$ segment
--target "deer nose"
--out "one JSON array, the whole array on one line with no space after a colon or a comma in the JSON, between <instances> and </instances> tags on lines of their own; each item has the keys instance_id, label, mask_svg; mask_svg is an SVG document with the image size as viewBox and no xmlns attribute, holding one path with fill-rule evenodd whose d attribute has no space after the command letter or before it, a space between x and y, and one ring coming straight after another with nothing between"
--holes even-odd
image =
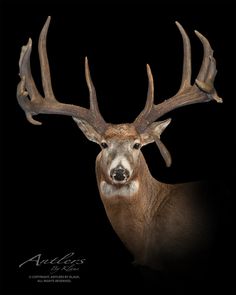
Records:
<instances>
[{"instance_id":1,"label":"deer nose","mask_svg":"<svg viewBox=\"0 0 236 295\"><path fill-rule=\"evenodd\" d=\"M113 180L122 182L123 181L127 180L129 177L129 171L123 167L121 166L119 166L115 168L111 170L111 171L110 175Z\"/></svg>"}]
</instances>

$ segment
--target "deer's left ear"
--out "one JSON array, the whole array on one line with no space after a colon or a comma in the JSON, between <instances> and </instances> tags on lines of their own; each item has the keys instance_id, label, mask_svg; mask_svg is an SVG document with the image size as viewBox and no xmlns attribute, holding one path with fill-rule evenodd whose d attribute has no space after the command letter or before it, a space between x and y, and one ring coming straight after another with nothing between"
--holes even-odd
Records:
<instances>
[{"instance_id":1,"label":"deer's left ear","mask_svg":"<svg viewBox=\"0 0 236 295\"><path fill-rule=\"evenodd\" d=\"M172 119L167 119L167 120L155 122L150 125L145 131L145 132L141 134L141 137L142 145L146 145L155 141L156 141L155 138L160 138L160 136L167 126L170 124L171 120Z\"/></svg>"},{"instance_id":2,"label":"deer's left ear","mask_svg":"<svg viewBox=\"0 0 236 295\"><path fill-rule=\"evenodd\" d=\"M93 126L88 123L87 121L75 118L76 117L72 117L77 124L80 129L84 134L87 138L89 140L94 142L98 144L100 144L101 140L101 135L95 130Z\"/></svg>"}]
</instances>

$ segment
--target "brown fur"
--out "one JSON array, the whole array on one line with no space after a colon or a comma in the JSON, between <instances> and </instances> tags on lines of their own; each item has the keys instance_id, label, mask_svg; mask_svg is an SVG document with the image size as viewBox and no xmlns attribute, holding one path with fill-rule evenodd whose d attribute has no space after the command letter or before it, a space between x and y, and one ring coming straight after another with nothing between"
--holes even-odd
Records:
<instances>
[{"instance_id":1,"label":"brown fur","mask_svg":"<svg viewBox=\"0 0 236 295\"><path fill-rule=\"evenodd\" d=\"M185 184L172 185L159 182L152 177L142 154L140 152L139 163L136 168L133 178L140 182L138 193L130 197L116 196L109 198L100 194L108 217L114 229L125 245L134 256L136 263L156 269L160 269L174 262L184 259L190 254L194 253L205 241L204 229L204 224L206 220L204 213L200 208L198 202L194 202L194 197L200 193L199 186L193 183ZM105 177L100 165L100 156L98 156L96 163L96 170L98 186Z\"/></svg>"},{"instance_id":2,"label":"brown fur","mask_svg":"<svg viewBox=\"0 0 236 295\"><path fill-rule=\"evenodd\" d=\"M127 139L131 139L138 136L137 133L137 132L133 124L115 124L117 125L110 124L106 130L104 136L105 139L112 139L116 137L120 139L118 140ZM115 129L114 127L115 125Z\"/></svg>"}]
</instances>

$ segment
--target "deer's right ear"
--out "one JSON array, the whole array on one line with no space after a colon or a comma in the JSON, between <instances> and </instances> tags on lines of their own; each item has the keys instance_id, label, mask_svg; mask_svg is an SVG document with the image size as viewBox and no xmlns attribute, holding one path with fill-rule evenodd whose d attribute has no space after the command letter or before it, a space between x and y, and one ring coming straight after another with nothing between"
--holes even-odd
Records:
<instances>
[{"instance_id":1,"label":"deer's right ear","mask_svg":"<svg viewBox=\"0 0 236 295\"><path fill-rule=\"evenodd\" d=\"M100 134L95 130L93 126L88 123L87 121L83 120L73 117L72 117L77 124L78 126L87 138L89 140L95 142L95 143L100 144L101 140L102 139Z\"/></svg>"}]
</instances>

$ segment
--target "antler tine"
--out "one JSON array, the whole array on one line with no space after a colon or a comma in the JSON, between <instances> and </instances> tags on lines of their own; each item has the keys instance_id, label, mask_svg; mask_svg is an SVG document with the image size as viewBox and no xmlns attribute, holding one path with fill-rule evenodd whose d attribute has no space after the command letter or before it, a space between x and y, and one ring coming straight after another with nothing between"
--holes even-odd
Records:
<instances>
[{"instance_id":1,"label":"antler tine","mask_svg":"<svg viewBox=\"0 0 236 295\"><path fill-rule=\"evenodd\" d=\"M213 51L207 39L201 34L197 31L195 29L195 33L200 40L203 46L204 50L204 54L202 64L198 75L197 78L199 81L203 81L206 79L208 72L208 71L210 64L210 57L214 56L213 55Z\"/></svg>"},{"instance_id":2,"label":"antler tine","mask_svg":"<svg viewBox=\"0 0 236 295\"><path fill-rule=\"evenodd\" d=\"M146 102L145 106L143 110L136 119L134 123L134 124L138 126L141 122L145 121L146 116L149 114L153 106L154 102L154 85L152 72L149 64L147 64L146 67L148 79L148 89ZM145 123L148 124L148 122Z\"/></svg>"},{"instance_id":3,"label":"antler tine","mask_svg":"<svg viewBox=\"0 0 236 295\"><path fill-rule=\"evenodd\" d=\"M148 88L146 104L144 110L144 114L150 112L151 109L153 105L154 101L154 85L152 72L150 67L148 63L146 66L147 70L148 82Z\"/></svg>"},{"instance_id":4,"label":"antler tine","mask_svg":"<svg viewBox=\"0 0 236 295\"><path fill-rule=\"evenodd\" d=\"M97 116L99 116L101 120L105 122L100 113L100 111L98 105L97 99L96 90L92 81L89 66L88 59L89 58L85 57L85 76L87 85L89 90L90 102L90 108L91 112Z\"/></svg>"},{"instance_id":5,"label":"antler tine","mask_svg":"<svg viewBox=\"0 0 236 295\"><path fill-rule=\"evenodd\" d=\"M19 62L19 74L21 78L26 77L25 81L29 95L35 98L36 97L40 94L39 93L35 84L34 80L32 76L31 70L30 59L32 48L32 42L31 38L29 38L28 43L24 46L22 46Z\"/></svg>"},{"instance_id":6,"label":"antler tine","mask_svg":"<svg viewBox=\"0 0 236 295\"><path fill-rule=\"evenodd\" d=\"M49 15L42 29L39 37L38 46L39 57L40 61L41 71L42 83L45 96L45 99L49 100L56 101L52 88L51 81L50 69L47 54L46 46L47 34L51 18Z\"/></svg>"},{"instance_id":7,"label":"antler tine","mask_svg":"<svg viewBox=\"0 0 236 295\"><path fill-rule=\"evenodd\" d=\"M204 53L202 65L194 85L191 85L191 50L190 41L185 31L181 25L177 21L176 24L182 36L183 42L183 49L184 53L183 64L183 71L181 85L179 90L176 95L156 105L152 103L152 108L150 105L150 101L147 101L144 110L140 114L135 120L134 123L138 131L142 133L152 123L167 113L177 108L191 104L207 102L211 100L214 100L218 102L222 102L222 99L218 96L216 91L214 87L214 80L217 72L215 60L213 56L213 51L207 39L202 35L196 31L195 32L198 37L203 45Z\"/></svg>"},{"instance_id":8,"label":"antler tine","mask_svg":"<svg viewBox=\"0 0 236 295\"><path fill-rule=\"evenodd\" d=\"M198 75L195 81L195 82L200 89L208 93L211 93L212 97L219 103L223 102L222 98L219 97L216 92L214 88L214 80L217 73L216 64L215 60L213 56L213 51L211 47L209 42L202 34L195 30L195 33L200 40L203 46L204 50L204 55L201 67Z\"/></svg>"},{"instance_id":9,"label":"antler tine","mask_svg":"<svg viewBox=\"0 0 236 295\"><path fill-rule=\"evenodd\" d=\"M187 87L191 86L191 46L189 38L187 34L184 29L179 22L176 21L175 23L177 26L181 34L183 41L183 68L182 79L180 88L178 92L179 93L185 89Z\"/></svg>"},{"instance_id":10,"label":"antler tine","mask_svg":"<svg viewBox=\"0 0 236 295\"><path fill-rule=\"evenodd\" d=\"M22 108L25 112L27 120L31 123L35 125L41 125L41 122L37 121L31 117L35 114L31 110L30 102L28 98L28 94L31 98L31 102L40 102L42 99L38 91L31 73L30 59L32 48L32 41L30 37L27 44L28 45L22 46L19 62L19 74L21 78L21 80L18 85L17 90L17 98L18 102Z\"/></svg>"}]
</instances>

